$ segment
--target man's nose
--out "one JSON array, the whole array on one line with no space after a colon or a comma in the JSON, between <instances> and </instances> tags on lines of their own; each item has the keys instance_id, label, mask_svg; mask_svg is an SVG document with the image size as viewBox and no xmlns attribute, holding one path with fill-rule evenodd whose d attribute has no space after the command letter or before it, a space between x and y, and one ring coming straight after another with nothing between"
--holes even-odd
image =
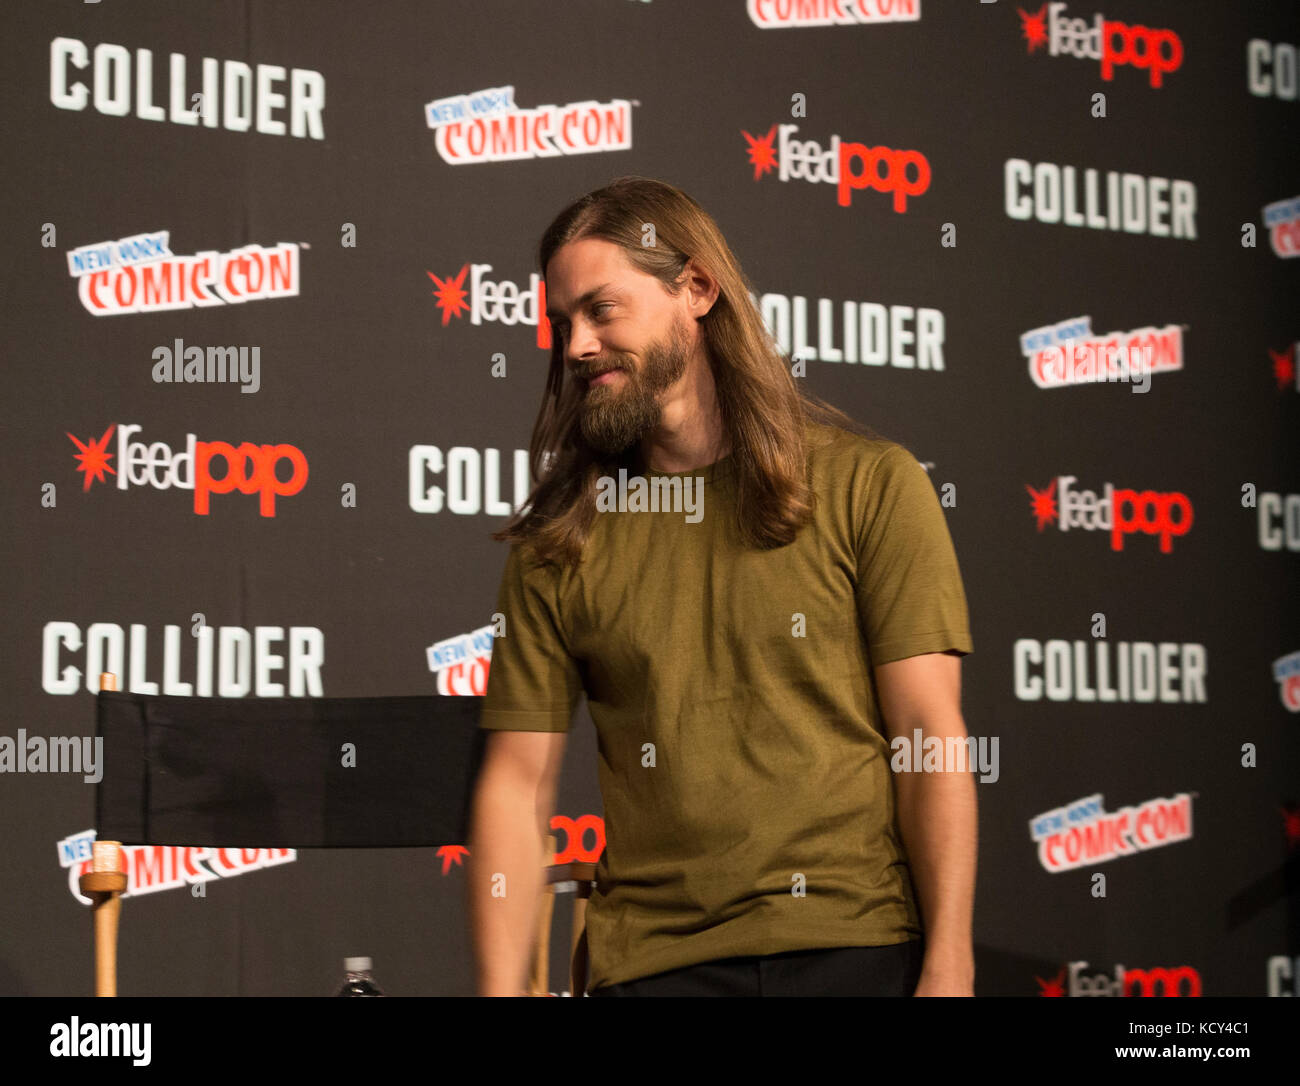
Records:
<instances>
[{"instance_id":1,"label":"man's nose","mask_svg":"<svg viewBox=\"0 0 1300 1086\"><path fill-rule=\"evenodd\" d=\"M600 353L600 342L593 329L584 322L580 321L571 326L567 339L565 350L566 360L570 365L591 359Z\"/></svg>"}]
</instances>

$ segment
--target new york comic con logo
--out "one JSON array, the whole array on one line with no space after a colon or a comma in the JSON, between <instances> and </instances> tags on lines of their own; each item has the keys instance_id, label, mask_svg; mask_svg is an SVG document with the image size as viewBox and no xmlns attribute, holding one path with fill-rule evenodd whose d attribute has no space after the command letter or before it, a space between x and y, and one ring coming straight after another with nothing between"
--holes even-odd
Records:
<instances>
[{"instance_id":1,"label":"new york comic con logo","mask_svg":"<svg viewBox=\"0 0 1300 1086\"><path fill-rule=\"evenodd\" d=\"M435 149L446 164L458 165L627 150L632 147L632 101L616 99L601 103L593 100L521 109L514 101L514 86L509 85L429 101L424 107L426 123L434 132Z\"/></svg>"},{"instance_id":2,"label":"new york comic con logo","mask_svg":"<svg viewBox=\"0 0 1300 1086\"><path fill-rule=\"evenodd\" d=\"M1029 822L1031 837L1038 845L1038 858L1045 871L1056 873L1101 863L1190 839L1193 835L1191 794L1180 793L1170 798L1156 798L1111 812L1105 811L1102 794L1095 794L1032 818Z\"/></svg>"},{"instance_id":3,"label":"new york comic con logo","mask_svg":"<svg viewBox=\"0 0 1300 1086\"><path fill-rule=\"evenodd\" d=\"M1272 662L1273 675L1279 686L1279 695L1282 703L1291 713L1300 713L1300 651L1295 651Z\"/></svg>"},{"instance_id":4,"label":"new york comic con logo","mask_svg":"<svg viewBox=\"0 0 1300 1086\"><path fill-rule=\"evenodd\" d=\"M434 673L438 694L454 696L482 696L486 694L495 629L492 624L469 632L455 635L426 647L427 666Z\"/></svg>"},{"instance_id":5,"label":"new york comic con logo","mask_svg":"<svg viewBox=\"0 0 1300 1086\"><path fill-rule=\"evenodd\" d=\"M751 20L758 28L769 29L877 24L902 21L919 21L921 0L746 0L746 9Z\"/></svg>"},{"instance_id":6,"label":"new york comic con logo","mask_svg":"<svg viewBox=\"0 0 1300 1086\"><path fill-rule=\"evenodd\" d=\"M1274 254L1283 259L1300 257L1300 196L1269 203L1263 210L1264 222L1269 231L1270 244Z\"/></svg>"},{"instance_id":7,"label":"new york comic con logo","mask_svg":"<svg viewBox=\"0 0 1300 1086\"><path fill-rule=\"evenodd\" d=\"M1085 19L1065 16L1066 2L1044 3L1035 13L1018 8L1022 32L1030 55L1045 47L1051 57L1064 55L1100 61L1102 79L1112 81L1115 67L1128 66L1147 71L1151 88L1163 86L1163 76L1181 67L1184 54L1182 42L1176 33L1168 29L1155 29L1108 19L1099 13L1094 15L1091 24Z\"/></svg>"},{"instance_id":8,"label":"new york comic con logo","mask_svg":"<svg viewBox=\"0 0 1300 1086\"><path fill-rule=\"evenodd\" d=\"M209 250L190 255L174 255L169 246L169 231L164 230L81 246L66 253L70 275L78 280L78 295L85 309L93 315L104 316L236 304L254 300L298 296L300 288L300 253L298 244L283 242L269 249L255 244L224 252Z\"/></svg>"},{"instance_id":9,"label":"new york comic con logo","mask_svg":"<svg viewBox=\"0 0 1300 1086\"><path fill-rule=\"evenodd\" d=\"M1183 326L1170 324L1099 334L1093 332L1091 316L1083 315L1031 330L1020 336L1021 352L1027 358L1030 377L1039 388L1047 389L1102 382L1130 382L1141 392L1149 388L1148 374L1175 372L1184 369Z\"/></svg>"},{"instance_id":10,"label":"new york comic con logo","mask_svg":"<svg viewBox=\"0 0 1300 1086\"><path fill-rule=\"evenodd\" d=\"M127 887L122 897L132 897L190 886L193 897L206 896L205 884L213 880L226 879L296 861L296 850L285 848L221 848L198 846L123 845L119 851L119 871L127 876ZM92 829L68 836L57 843L60 866L66 869L70 893L83 905L93 903L79 891L79 877L92 869L96 831Z\"/></svg>"}]
</instances>

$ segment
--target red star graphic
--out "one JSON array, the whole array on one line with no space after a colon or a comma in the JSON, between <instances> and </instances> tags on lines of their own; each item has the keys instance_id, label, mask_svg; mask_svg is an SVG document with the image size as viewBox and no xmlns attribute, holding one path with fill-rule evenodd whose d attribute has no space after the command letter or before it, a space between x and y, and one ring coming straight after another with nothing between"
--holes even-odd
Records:
<instances>
[{"instance_id":1,"label":"red star graphic","mask_svg":"<svg viewBox=\"0 0 1300 1086\"><path fill-rule=\"evenodd\" d=\"M437 303L443 312L442 324L445 328L452 315L459 316L468 311L469 307L466 301L467 295L464 289L464 282L470 266L466 263L455 277L444 280L430 272L426 272L437 286L434 294L439 298Z\"/></svg>"},{"instance_id":2,"label":"red star graphic","mask_svg":"<svg viewBox=\"0 0 1300 1086\"><path fill-rule=\"evenodd\" d=\"M1065 997L1065 989L1066 969L1064 967L1055 978L1045 981L1041 978L1035 977L1040 987L1039 997Z\"/></svg>"},{"instance_id":3,"label":"red star graphic","mask_svg":"<svg viewBox=\"0 0 1300 1086\"><path fill-rule=\"evenodd\" d=\"M115 455L105 451L116 424L110 424L102 436L98 441L91 439L84 443L70 433L66 434L80 451L75 458L80 462L77 470L84 473L84 482L83 491L89 491L92 480L105 482L104 473L116 474L115 470L107 462Z\"/></svg>"},{"instance_id":4,"label":"red star graphic","mask_svg":"<svg viewBox=\"0 0 1300 1086\"><path fill-rule=\"evenodd\" d=\"M1292 347L1285 349L1281 352L1274 352L1270 347L1269 352L1272 359L1274 374L1277 381L1279 390L1287 388L1295 379L1295 367Z\"/></svg>"},{"instance_id":5,"label":"red star graphic","mask_svg":"<svg viewBox=\"0 0 1300 1086\"><path fill-rule=\"evenodd\" d=\"M1017 9L1022 23L1022 33L1028 45L1028 49L1031 54L1048 43L1048 36L1046 28L1046 16L1048 4L1044 4L1036 14L1030 14L1021 9Z\"/></svg>"},{"instance_id":6,"label":"red star graphic","mask_svg":"<svg viewBox=\"0 0 1300 1086\"><path fill-rule=\"evenodd\" d=\"M1300 845L1300 805L1292 804L1281 809L1283 817L1283 830L1287 843L1288 849L1294 849Z\"/></svg>"},{"instance_id":7,"label":"red star graphic","mask_svg":"<svg viewBox=\"0 0 1300 1086\"><path fill-rule=\"evenodd\" d=\"M742 134L749 145L748 159L755 166L754 181L759 180L763 173L769 172L776 166L776 158L774 143L778 126L774 124L765 136L758 139L742 129Z\"/></svg>"},{"instance_id":8,"label":"red star graphic","mask_svg":"<svg viewBox=\"0 0 1300 1086\"><path fill-rule=\"evenodd\" d=\"M462 867L462 857L469 854L469 850L464 845L444 845L437 850L436 855L442 858L442 874L446 876L452 863Z\"/></svg>"},{"instance_id":9,"label":"red star graphic","mask_svg":"<svg viewBox=\"0 0 1300 1086\"><path fill-rule=\"evenodd\" d=\"M1050 484L1041 491L1037 491L1033 488L1026 485L1026 489L1032 497L1031 508L1038 520L1037 529L1041 532L1046 525L1056 519L1058 514L1054 492L1057 481L1055 477Z\"/></svg>"}]
</instances>

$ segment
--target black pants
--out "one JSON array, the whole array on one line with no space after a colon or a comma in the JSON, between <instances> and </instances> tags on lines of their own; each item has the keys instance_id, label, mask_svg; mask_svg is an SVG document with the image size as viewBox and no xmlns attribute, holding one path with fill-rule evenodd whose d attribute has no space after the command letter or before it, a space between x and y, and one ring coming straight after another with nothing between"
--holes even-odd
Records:
<instances>
[{"instance_id":1,"label":"black pants","mask_svg":"<svg viewBox=\"0 0 1300 1086\"><path fill-rule=\"evenodd\" d=\"M919 939L893 945L832 948L723 959L701 963L618 984L602 986L586 993L591 997L626 996L911 996L919 980L924 946Z\"/></svg>"}]
</instances>

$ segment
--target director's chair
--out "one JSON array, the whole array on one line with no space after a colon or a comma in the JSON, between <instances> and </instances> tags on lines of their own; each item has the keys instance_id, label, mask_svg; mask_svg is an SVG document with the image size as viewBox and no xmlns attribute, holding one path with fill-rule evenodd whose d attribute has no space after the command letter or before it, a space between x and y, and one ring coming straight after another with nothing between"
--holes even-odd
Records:
<instances>
[{"instance_id":1,"label":"director's chair","mask_svg":"<svg viewBox=\"0 0 1300 1086\"><path fill-rule=\"evenodd\" d=\"M96 996L116 996L116 946L122 894L128 886L122 844L262 848L338 848L435 847L468 839L469 810L486 740L478 722L482 698L434 695L360 698L279 698L240 700L120 693L113 673L103 673L96 703L96 735L103 740L102 779L96 784L92 869L79 878L80 891L92 901ZM582 994L586 976L584 909L594 872L591 863L548 866L530 968L529 994L545 994L554 893L575 890L572 975L574 994ZM358 749L355 765L342 767L340 753L347 743ZM548 838L547 856L554 856L554 838Z\"/></svg>"}]
</instances>

